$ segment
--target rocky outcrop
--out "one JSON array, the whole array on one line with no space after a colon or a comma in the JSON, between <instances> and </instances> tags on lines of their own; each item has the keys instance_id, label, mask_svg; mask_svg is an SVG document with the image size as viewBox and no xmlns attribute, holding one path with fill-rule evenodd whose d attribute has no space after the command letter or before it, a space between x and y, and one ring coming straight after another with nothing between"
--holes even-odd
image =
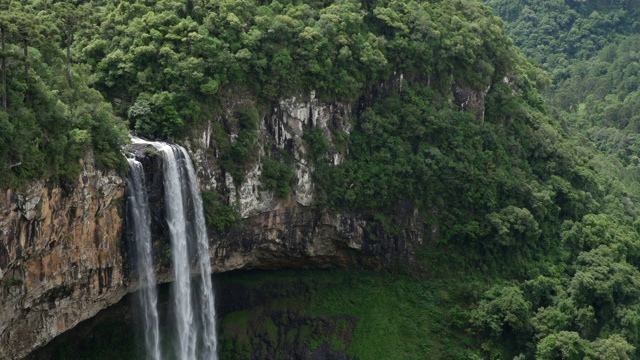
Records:
<instances>
[{"instance_id":1,"label":"rocky outcrop","mask_svg":"<svg viewBox=\"0 0 640 360\"><path fill-rule=\"evenodd\" d=\"M482 92L472 88L453 85L453 92L455 101L461 111L472 111L475 115L476 119L480 121L484 121L485 109L485 98L492 86L488 85Z\"/></svg>"},{"instance_id":2,"label":"rocky outcrop","mask_svg":"<svg viewBox=\"0 0 640 360\"><path fill-rule=\"evenodd\" d=\"M383 267L392 268L412 264L416 246L422 243L422 225L414 208L405 203L388 210L399 223L393 224L401 231L391 234L368 212L353 212L341 213L313 206L316 193L312 179L313 166L307 159L307 150L303 138L306 131L319 130L329 145L324 160L331 165L338 165L347 151L336 146L333 136L338 131L349 134L351 110L349 104L323 103L312 92L308 97L299 96L278 102L260 121L257 150L260 156L249 168L243 183L236 184L228 173L222 171L216 154L214 133L209 123L186 142L203 189L214 190L219 194L226 194L228 205L236 206L244 220L240 226L225 234L218 234L209 228L212 270L217 273L241 269L316 268L329 267ZM169 250L168 234L164 220L164 210L161 159L151 147L136 145L128 148L145 167L151 209L155 259L154 263L167 265L158 269L158 278L170 282L169 264L163 254ZM287 199L276 199L272 191L263 188L261 181L262 159L272 147L288 152L293 159L294 175L291 194ZM228 116L234 113L234 109L228 109Z\"/></svg>"},{"instance_id":3,"label":"rocky outcrop","mask_svg":"<svg viewBox=\"0 0 640 360\"><path fill-rule=\"evenodd\" d=\"M327 104L320 101L316 96L315 92L311 92L308 98L291 98L280 101L262 121L260 130L262 139L270 139L278 149L288 151L293 157L295 182L293 186L293 191L296 202L307 207L312 204L314 199L314 186L312 180L313 167L309 161L303 139L304 133L313 129L319 129L330 146L325 156L331 165L337 165L341 163L345 154L340 152L336 147L333 140L333 133L340 131L349 134L350 124L351 105L337 102Z\"/></svg>"},{"instance_id":4,"label":"rocky outcrop","mask_svg":"<svg viewBox=\"0 0 640 360\"><path fill-rule=\"evenodd\" d=\"M220 194L227 194L227 204L237 205L244 220L242 226L223 236L211 232L212 267L216 273L238 269L300 267L307 268L337 266L344 267L392 267L411 264L415 248L421 241L422 227L413 208L402 205L390 211L404 222L397 227L404 229L399 234L388 234L367 212L337 213L313 206L316 194L312 179L313 165L309 160L304 138L306 132L319 130L329 146L323 159L331 166L339 165L348 153L348 149L339 147L334 138L337 133L349 135L352 112L351 105L337 102L325 103L312 93L278 101L260 121L258 143L259 158L250 168L243 182L237 186L229 174L222 174L217 158L210 124L187 143L201 181L201 187L215 190ZM264 189L260 180L263 157L274 148L287 152L293 160L292 194L286 199L276 199L272 191ZM388 84L390 88L400 87L402 76ZM226 114L231 117L237 104L231 104Z\"/></svg>"},{"instance_id":5,"label":"rocky outcrop","mask_svg":"<svg viewBox=\"0 0 640 360\"><path fill-rule=\"evenodd\" d=\"M416 210L408 204L401 204L390 210L397 222L391 225L400 231L390 234L369 212L355 212L341 213L313 206L305 206L296 201L297 197L294 192L288 199L278 200L271 194L262 198L251 198L253 206L245 208L251 210L250 214L243 214L245 218L241 225L224 234L218 234L209 228L212 271L218 273L235 270L262 269L344 267L394 268L412 264L416 247L422 243L423 226ZM164 219L164 207L161 159L143 146L136 145L132 149L145 168L151 212L156 270L160 282L171 281L170 262L166 254L171 251L167 225ZM133 246L125 239L124 247L128 254ZM225 192L227 188L217 187L218 191ZM242 186L253 181L247 178ZM219 186L226 184L220 181Z\"/></svg>"},{"instance_id":6,"label":"rocky outcrop","mask_svg":"<svg viewBox=\"0 0 640 360\"><path fill-rule=\"evenodd\" d=\"M75 187L65 190L60 187L40 181L32 184L23 190L7 190L0 194L0 276L2 285L0 295L0 359L18 359L84 320L91 317L109 305L115 303L128 291L122 271L122 260L119 248L121 240L123 222L119 211L124 204L124 184L122 179L113 173L104 173L94 168L90 154L83 162L83 170Z\"/></svg>"},{"instance_id":7,"label":"rocky outcrop","mask_svg":"<svg viewBox=\"0 0 640 360\"><path fill-rule=\"evenodd\" d=\"M413 262L415 248L422 242L422 230L416 214L410 213L402 225L403 230L397 234L390 234L384 231L381 225L366 213L337 213L294 205L290 207L283 207L259 214L247 219L245 225L220 238L212 244L212 258L215 262L212 266L219 272L241 269L315 268L330 267L357 268L366 267L371 268L407 266Z\"/></svg>"},{"instance_id":8,"label":"rocky outcrop","mask_svg":"<svg viewBox=\"0 0 640 360\"><path fill-rule=\"evenodd\" d=\"M327 161L333 165L340 164L348 152L335 144L334 134L341 132L348 135L350 128L351 105L339 102L325 103L317 98L314 91L307 95L300 95L276 102L260 121L258 129L257 160L248 169L244 180L238 186L229 174L225 174L220 170L218 158L219 152L215 145L215 134L210 123L195 133L185 143L195 164L202 189L214 190L226 195L228 203L236 205L244 218L277 208L282 202L275 200L272 192L264 190L260 180L262 172L262 158L275 149L289 153L293 160L294 185L292 185L293 201L304 206L313 205L315 190L312 179L313 165L309 162L303 138L305 133L318 128L329 145L329 149L325 155ZM217 120L221 123L231 123L227 118L232 116L241 103L227 103L227 108L222 118ZM229 128L231 141L236 138L235 129Z\"/></svg>"}]
</instances>

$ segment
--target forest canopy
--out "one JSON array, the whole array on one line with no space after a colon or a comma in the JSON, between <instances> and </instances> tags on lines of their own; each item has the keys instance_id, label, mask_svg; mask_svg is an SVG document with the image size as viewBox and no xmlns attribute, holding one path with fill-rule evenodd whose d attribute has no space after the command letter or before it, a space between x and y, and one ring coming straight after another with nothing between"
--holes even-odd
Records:
<instances>
[{"instance_id":1,"label":"forest canopy","mask_svg":"<svg viewBox=\"0 0 640 360\"><path fill-rule=\"evenodd\" d=\"M199 2L169 0L121 2L25 1L3 0L0 27L6 46L2 49L3 101L2 127L4 139L0 153L5 170L1 183L5 186L31 178L54 176L73 177L76 160L85 149L93 148L100 163L107 167L117 166L118 158L114 151L126 140L119 117L128 119L128 127L144 136L161 139L179 139L193 125L210 118L219 110L222 91L247 90L257 95L263 105L292 94L315 90L325 99L354 101L371 87L399 71L430 81L437 89L448 90L454 83L477 87L485 84L488 79L507 72L511 63L510 41L503 33L500 20L490 15L490 10L474 2L464 1L443 2L395 1L364 2L349 0L305 2L289 1L257 2L246 0L205 1ZM101 96L116 107L112 111Z\"/></svg>"}]
</instances>

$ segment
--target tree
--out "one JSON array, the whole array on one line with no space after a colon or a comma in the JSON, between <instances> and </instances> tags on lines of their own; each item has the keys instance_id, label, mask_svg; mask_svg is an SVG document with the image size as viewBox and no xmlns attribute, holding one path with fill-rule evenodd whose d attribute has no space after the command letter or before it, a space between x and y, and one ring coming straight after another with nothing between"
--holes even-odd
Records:
<instances>
[{"instance_id":1,"label":"tree","mask_svg":"<svg viewBox=\"0 0 640 360\"><path fill-rule=\"evenodd\" d=\"M569 288L569 293L578 303L603 305L617 302L621 303L636 298L640 293L640 273L623 259L623 255L607 245L602 245L590 251L581 253L576 263L576 271Z\"/></svg>"},{"instance_id":2,"label":"tree","mask_svg":"<svg viewBox=\"0 0 640 360\"><path fill-rule=\"evenodd\" d=\"M7 75L6 64L7 60L6 41L8 35L15 32L17 30L10 14L10 0L2 0L0 3L0 40L1 44L0 51L1 51L0 56L1 63L0 70L2 73L2 110L7 113Z\"/></svg>"},{"instance_id":3,"label":"tree","mask_svg":"<svg viewBox=\"0 0 640 360\"><path fill-rule=\"evenodd\" d=\"M531 326L529 321L531 310L531 303L526 300L522 291L518 286L504 286L496 285L483 295L483 299L473 311L471 317L471 323L480 330L488 332L495 337L499 337L507 329L518 332L529 332Z\"/></svg>"},{"instance_id":4,"label":"tree","mask_svg":"<svg viewBox=\"0 0 640 360\"><path fill-rule=\"evenodd\" d=\"M129 109L129 120L133 123L136 130L139 134L151 138L174 138L178 136L182 130L184 124L175 108L174 94L164 91L152 96L146 93L141 93L138 97L135 104Z\"/></svg>"},{"instance_id":5,"label":"tree","mask_svg":"<svg viewBox=\"0 0 640 360\"><path fill-rule=\"evenodd\" d=\"M590 349L589 342L581 338L577 332L561 331L558 333L552 334L544 338L538 343L537 348L536 359L543 360L583 360Z\"/></svg>"},{"instance_id":6,"label":"tree","mask_svg":"<svg viewBox=\"0 0 640 360\"><path fill-rule=\"evenodd\" d=\"M29 46L37 43L42 40L43 25L39 20L33 10L27 7L18 4L14 7L14 11L10 12L10 21L14 22L16 31L15 35L22 44L23 48L23 55L26 89L25 96L25 102L28 102L29 98L30 72L29 50Z\"/></svg>"},{"instance_id":7,"label":"tree","mask_svg":"<svg viewBox=\"0 0 640 360\"><path fill-rule=\"evenodd\" d=\"M540 237L540 232L538 224L532 214L525 208L520 208L513 206L508 206L499 212L495 212L487 215L487 219L494 228L496 233L495 238L498 244L505 246L523 246L534 243Z\"/></svg>"},{"instance_id":8,"label":"tree","mask_svg":"<svg viewBox=\"0 0 640 360\"><path fill-rule=\"evenodd\" d=\"M71 74L70 70L71 56L71 47L73 40L73 33L82 23L82 19L86 15L82 7L78 7L69 2L59 2L54 5L55 14L60 23L60 26L65 36L66 52L66 80L68 85L71 86Z\"/></svg>"},{"instance_id":9,"label":"tree","mask_svg":"<svg viewBox=\"0 0 640 360\"><path fill-rule=\"evenodd\" d=\"M628 343L623 337L618 334L613 334L605 339L598 339L591 344L594 351L595 359L600 360L630 360L634 353L635 347Z\"/></svg>"}]
</instances>

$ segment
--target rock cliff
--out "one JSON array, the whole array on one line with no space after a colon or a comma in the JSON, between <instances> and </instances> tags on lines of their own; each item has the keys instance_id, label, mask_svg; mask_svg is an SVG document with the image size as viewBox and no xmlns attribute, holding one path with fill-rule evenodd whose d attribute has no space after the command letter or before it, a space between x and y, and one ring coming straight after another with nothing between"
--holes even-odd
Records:
<instances>
[{"instance_id":1,"label":"rock cliff","mask_svg":"<svg viewBox=\"0 0 640 360\"><path fill-rule=\"evenodd\" d=\"M0 295L0 359L20 359L36 348L43 345L59 334L73 327L81 321L91 317L107 306L119 300L127 291L119 248L121 240L123 219L119 212L124 204L124 184L122 179L113 173L105 173L94 169L91 154L83 160L83 171L74 187L70 189L50 184L43 181L36 182L21 190L8 190L0 193L0 276L2 285Z\"/></svg>"},{"instance_id":2,"label":"rock cliff","mask_svg":"<svg viewBox=\"0 0 640 360\"><path fill-rule=\"evenodd\" d=\"M309 268L334 266L345 267L390 267L400 264L409 264L413 258L415 245L421 243L422 230L413 209L399 205L397 211L406 222L402 234L392 236L384 232L367 212L338 213L313 206L316 192L312 179L313 165L308 159L306 147L303 138L306 131L318 129L329 145L323 159L331 165L338 165L347 154L347 149L339 149L332 135L339 131L348 134L352 112L350 104L321 102L313 92L307 96L300 96L282 100L275 104L260 121L258 141L258 160L253 164L244 181L238 186L220 168L211 132L203 131L201 136L194 136L187 143L199 173L201 186L206 189L216 189L219 194L226 194L228 203L237 205L244 220L242 226L222 236L211 232L212 266L216 272L253 268L272 269L291 267ZM260 181L263 163L262 159L270 148L276 148L289 153L294 163L291 195L287 199L276 200L272 191L265 190ZM229 104L227 117L233 113L235 104Z\"/></svg>"},{"instance_id":3,"label":"rock cliff","mask_svg":"<svg viewBox=\"0 0 640 360\"><path fill-rule=\"evenodd\" d=\"M224 234L218 234L210 229L210 245L212 270L217 273L240 269L261 269L343 267L392 268L412 263L417 245L422 244L423 225L415 209L403 203L388 211L396 215L400 232L390 234L367 212L339 213L314 206L316 191L312 179L313 163L309 161L303 137L306 131L318 128L329 145L323 159L331 165L340 164L349 151L335 143L333 136L336 132L349 133L351 117L361 107L373 100L364 98L356 105L323 102L312 93L278 101L266 112L258 124L257 154L243 181L237 184L221 167L213 127L213 122L224 123L239 105L237 101L223 104L227 112L191 135L184 142L195 164L201 188L215 191L225 197L227 204L237 207L243 219L241 225ZM65 188L40 181L20 190L9 190L0 194L0 302L0 359L19 359L108 306L114 304L137 287L130 274L131 252L124 225L124 179L113 173L104 173L94 169L90 155L83 162L83 171L74 187ZM172 281L169 266L167 228L164 220L161 157L139 146L128 149L145 164L153 219L155 260L159 283ZM279 200L260 183L264 156L273 148L289 153L294 163L290 196ZM484 95L461 94L457 100L462 110L472 97L474 109L481 119ZM399 88L402 82L399 78L378 89L382 92Z\"/></svg>"}]
</instances>

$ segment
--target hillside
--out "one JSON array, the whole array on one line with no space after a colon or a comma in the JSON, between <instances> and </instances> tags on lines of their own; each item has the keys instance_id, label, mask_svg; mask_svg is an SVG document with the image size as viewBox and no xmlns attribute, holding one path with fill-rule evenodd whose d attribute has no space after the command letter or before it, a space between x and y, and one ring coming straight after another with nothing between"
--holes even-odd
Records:
<instances>
[{"instance_id":1,"label":"hillside","mask_svg":"<svg viewBox=\"0 0 640 360\"><path fill-rule=\"evenodd\" d=\"M2 61L7 109L0 112L0 187L17 189L39 178L55 186L72 187L83 167L77 160L91 149L99 169L123 169L120 147L126 143L126 128L144 137L188 144L200 171L211 243L216 247L242 240L246 249L269 236L249 236L262 213L281 211L285 216L350 217L362 222L360 248L340 249L324 259L291 256L285 245L280 256L245 259L246 269L337 267L331 270L258 270L218 275L221 340L220 356L224 359L304 358L369 359L471 359L631 359L640 352L640 264L639 149L638 4L634 1L615 2L533 1L375 1L208 1L153 0L130 2L89 1L81 4L49 1L1 3L0 29L7 39ZM80 348L67 336L68 344L54 344L50 352L60 357L133 358L131 342L117 348L102 342ZM221 251L211 261L227 262Z\"/></svg>"}]
</instances>

